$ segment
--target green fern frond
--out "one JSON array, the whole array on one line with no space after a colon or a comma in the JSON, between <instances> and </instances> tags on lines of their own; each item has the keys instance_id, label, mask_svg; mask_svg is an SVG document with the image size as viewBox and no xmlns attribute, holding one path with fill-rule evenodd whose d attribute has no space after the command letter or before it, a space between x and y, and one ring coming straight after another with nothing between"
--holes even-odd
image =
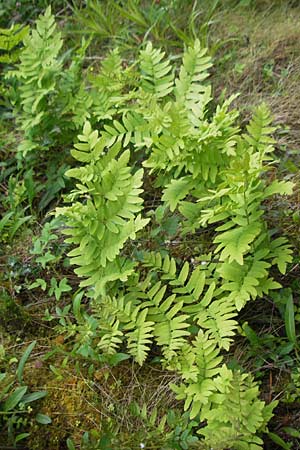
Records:
<instances>
[{"instance_id":1,"label":"green fern frond","mask_svg":"<svg viewBox=\"0 0 300 450\"><path fill-rule=\"evenodd\" d=\"M255 109L252 119L247 127L248 135L243 135L248 143L255 148L260 149L266 146L268 147L275 143L274 139L270 136L277 128L271 126L272 120L271 115L265 103ZM272 147L268 150L272 152Z\"/></svg>"},{"instance_id":2,"label":"green fern frond","mask_svg":"<svg viewBox=\"0 0 300 450\"><path fill-rule=\"evenodd\" d=\"M105 268L92 264L86 266L82 266L73 270L79 277L83 277L87 278L80 282L80 287L92 286L94 293L95 297L102 296L106 294L106 286L111 284L117 281L125 282L133 274L135 266L135 262L134 262L122 257L117 257L115 261L107 263Z\"/></svg>"},{"instance_id":3,"label":"green fern frond","mask_svg":"<svg viewBox=\"0 0 300 450\"><path fill-rule=\"evenodd\" d=\"M277 265L279 270L282 274L286 273L287 264L292 263L293 259L292 254L293 253L291 247L288 243L287 239L284 237L279 237L270 241L270 257L274 259L272 259L272 264Z\"/></svg>"},{"instance_id":4,"label":"green fern frond","mask_svg":"<svg viewBox=\"0 0 300 450\"><path fill-rule=\"evenodd\" d=\"M36 29L31 32L24 40L24 49L20 57L21 62L18 71L13 73L22 82L21 91L21 101L24 112L22 127L30 137L32 133L31 129L41 123L43 117L47 114L44 108L44 102L47 102L50 95L56 95L56 85L59 74L62 68L62 63L58 56L63 43L60 32L57 32L54 17L49 6L45 12L44 16L40 16L36 23ZM38 120L32 120L38 116Z\"/></svg>"},{"instance_id":5,"label":"green fern frond","mask_svg":"<svg viewBox=\"0 0 300 450\"><path fill-rule=\"evenodd\" d=\"M143 364L149 352L152 341L153 335L153 328L154 322L146 320L148 311L149 310L145 309L140 312L133 314L133 320L126 327L127 331L133 329L127 333L127 344L129 353L133 356L136 361L141 365Z\"/></svg>"},{"instance_id":6,"label":"green fern frond","mask_svg":"<svg viewBox=\"0 0 300 450\"><path fill-rule=\"evenodd\" d=\"M236 306L237 310L240 310L250 298L255 299L258 295L258 291L261 281L265 279L268 275L268 270L270 267L270 263L250 256L245 259L245 263L242 267L236 262L224 263L218 267L217 271L221 276L224 281L222 285L221 289L228 292L230 300L233 301Z\"/></svg>"},{"instance_id":7,"label":"green fern frond","mask_svg":"<svg viewBox=\"0 0 300 450\"><path fill-rule=\"evenodd\" d=\"M173 83L174 75L169 60L162 61L165 55L165 53L157 49L153 49L151 42L148 42L145 49L140 52L139 61L141 69L141 88L145 93L154 95L157 98L166 97L173 89Z\"/></svg>"},{"instance_id":8,"label":"green fern frond","mask_svg":"<svg viewBox=\"0 0 300 450\"><path fill-rule=\"evenodd\" d=\"M116 322L112 324L109 331L105 332L101 338L97 345L98 349L105 353L109 355L112 355L116 353L118 349L122 342L122 338L123 334L119 329L119 321L116 321Z\"/></svg>"},{"instance_id":9,"label":"green fern frond","mask_svg":"<svg viewBox=\"0 0 300 450\"><path fill-rule=\"evenodd\" d=\"M192 180L190 176L185 176L187 177L182 177L178 179L173 179L166 187L163 194L162 199L170 208L171 212L175 210L179 202L187 196L193 186Z\"/></svg>"},{"instance_id":10,"label":"green fern frond","mask_svg":"<svg viewBox=\"0 0 300 450\"><path fill-rule=\"evenodd\" d=\"M24 38L24 47L20 55L20 63L16 70L10 72L8 77L17 79L16 91L19 101L16 105L16 109L20 108L19 115L19 124L24 134L23 139L18 148L20 157L36 149L46 150L55 145L67 144L74 139L74 130L82 126L85 119L90 117L89 109L92 105L92 97L88 95L82 76L82 65L88 43L83 39L80 49L73 54L73 60L68 68L64 68L64 60L60 53L63 45L61 34L57 29L54 17L51 13L50 5L43 15L39 16L35 24L35 28Z\"/></svg>"},{"instance_id":11,"label":"green fern frond","mask_svg":"<svg viewBox=\"0 0 300 450\"><path fill-rule=\"evenodd\" d=\"M264 412L265 406L263 401L259 400L258 396L259 392L257 383L255 383L250 375L244 374L237 372L233 373L224 367L219 377L217 377L215 382L218 387L218 391L211 396L211 401L210 410L206 409L205 414L207 425L198 432L205 438L206 446L221 446L218 448L224 448L230 446L230 448L237 449L261 450L263 442L256 434L265 428L265 421ZM224 389L225 380L228 380Z\"/></svg>"},{"instance_id":12,"label":"green fern frond","mask_svg":"<svg viewBox=\"0 0 300 450\"><path fill-rule=\"evenodd\" d=\"M264 192L264 197L267 198L275 194L286 195L292 195L294 186L293 182L281 180L281 181L277 180L274 180L271 184L267 186Z\"/></svg>"},{"instance_id":13,"label":"green fern frond","mask_svg":"<svg viewBox=\"0 0 300 450\"><path fill-rule=\"evenodd\" d=\"M185 411L191 408L190 413L190 417L193 418L199 414L204 405L209 404L211 396L216 390L213 380L220 370L219 366L222 360L222 356L219 356L219 351L214 340L210 339L207 333L199 332L197 337L193 344L192 350L195 356L194 360L194 364L197 374L195 379L195 369L191 371L191 378L189 378L188 373L184 373L185 382L178 386L171 383L172 390L177 394L176 397L179 400L185 400L184 409Z\"/></svg>"},{"instance_id":14,"label":"green fern frond","mask_svg":"<svg viewBox=\"0 0 300 450\"><path fill-rule=\"evenodd\" d=\"M104 132L102 132L102 136L106 137L107 141L106 144L111 147L115 142L122 143L123 148L127 147L129 143L133 143L136 147L143 146L147 138L150 138L150 133L151 127L142 115L137 112L133 111L124 113L121 120L113 120L111 124L107 125L104 125Z\"/></svg>"},{"instance_id":15,"label":"green fern frond","mask_svg":"<svg viewBox=\"0 0 300 450\"><path fill-rule=\"evenodd\" d=\"M202 328L206 330L208 335L215 341L220 348L223 348L228 351L232 342L232 339L238 326L237 321L233 319L237 316L237 309L234 302L229 298L225 297L220 299L215 300L207 307L202 309L196 316L197 324Z\"/></svg>"},{"instance_id":16,"label":"green fern frond","mask_svg":"<svg viewBox=\"0 0 300 450\"><path fill-rule=\"evenodd\" d=\"M63 232L68 235L67 241L78 246L69 253L72 263L80 266L75 272L81 276L89 277L89 283L94 279L98 290L103 290L103 278L108 281L118 277L126 279L128 272L128 267L125 271L117 270L113 273L114 265L110 265L107 273L103 272L106 266L114 262L128 239L134 239L137 232L147 224L148 219L142 219L139 213L142 208L143 201L140 197L143 171L141 169L131 175L131 169L128 165L129 157L129 151L123 153L118 159L113 158L118 151L118 147L112 147L107 154L100 156L104 147L103 139L99 139L97 132L92 130L88 123L84 126L83 135L79 136L81 143L75 145L77 149L72 152L73 156L88 163L86 166L70 170L67 174L78 179L81 183L76 184L76 189L71 195L71 199L77 198L84 199L84 204L79 201L73 202L71 206L57 209L57 214L63 215L66 219L67 229ZM97 273L103 277L98 285L96 281Z\"/></svg>"},{"instance_id":17,"label":"green fern frond","mask_svg":"<svg viewBox=\"0 0 300 450\"><path fill-rule=\"evenodd\" d=\"M22 50L17 47L21 44L28 34L29 30L28 26L23 27L17 23L16 25L12 25L9 29L0 28L0 48L1 52L0 59L0 63L10 64L14 63L18 60Z\"/></svg>"},{"instance_id":18,"label":"green fern frond","mask_svg":"<svg viewBox=\"0 0 300 450\"><path fill-rule=\"evenodd\" d=\"M154 333L157 342L162 348L162 352L164 357L167 361L171 360L186 343L186 337L191 334L188 330L189 324L186 320L190 317L187 315L177 315L181 310L184 302L179 302L170 308L169 299L162 303L159 309L164 315L164 319L155 324Z\"/></svg>"},{"instance_id":19,"label":"green fern frond","mask_svg":"<svg viewBox=\"0 0 300 450\"><path fill-rule=\"evenodd\" d=\"M201 49L200 41L197 39L192 47L188 47L184 53L183 57L183 61L180 69L179 76L175 81L176 86L175 91L176 101L181 104L184 104L185 108L187 109L190 120L196 124L204 118L204 112L207 105L211 98L211 87L203 85L203 81L209 76L208 69L212 66L211 59L207 54L207 49Z\"/></svg>"},{"instance_id":20,"label":"green fern frond","mask_svg":"<svg viewBox=\"0 0 300 450\"><path fill-rule=\"evenodd\" d=\"M122 66L122 61L118 49L113 49L105 58L102 62L100 72L97 74L90 74L90 80L100 93L105 92L110 93L110 96L121 96L122 90L124 86L124 70Z\"/></svg>"},{"instance_id":21,"label":"green fern frond","mask_svg":"<svg viewBox=\"0 0 300 450\"><path fill-rule=\"evenodd\" d=\"M215 251L217 253L221 251L220 258L223 261L228 260L229 262L236 261L242 266L244 262L244 255L250 250L250 246L261 231L261 227L259 223L254 223L243 227L237 227L233 229L217 235L214 242L219 244Z\"/></svg>"}]
</instances>

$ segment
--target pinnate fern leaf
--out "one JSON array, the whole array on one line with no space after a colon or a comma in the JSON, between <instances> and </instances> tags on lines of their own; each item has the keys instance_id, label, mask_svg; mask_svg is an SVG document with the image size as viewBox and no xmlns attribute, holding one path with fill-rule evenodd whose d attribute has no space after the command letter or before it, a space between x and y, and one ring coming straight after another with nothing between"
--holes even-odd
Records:
<instances>
[{"instance_id":1,"label":"pinnate fern leaf","mask_svg":"<svg viewBox=\"0 0 300 450\"><path fill-rule=\"evenodd\" d=\"M163 60L165 53L157 49L153 49L151 42L148 42L145 49L141 51L139 59L141 70L141 87L144 92L153 95L158 98L164 97L170 93L173 89L173 81L174 75L169 60Z\"/></svg>"},{"instance_id":2,"label":"pinnate fern leaf","mask_svg":"<svg viewBox=\"0 0 300 450\"><path fill-rule=\"evenodd\" d=\"M152 342L153 332L153 328L154 322L146 320L148 310L145 309L133 316L133 320L127 325L126 329L134 329L127 333L128 347L129 352L140 365L144 363L150 348Z\"/></svg>"},{"instance_id":3,"label":"pinnate fern leaf","mask_svg":"<svg viewBox=\"0 0 300 450\"><path fill-rule=\"evenodd\" d=\"M259 223L253 223L242 227L237 227L233 229L217 235L214 242L219 244L215 251L218 252L222 250L220 257L221 261L228 260L229 262L236 261L241 265L245 262L243 257L250 249L251 244L261 231L261 227Z\"/></svg>"},{"instance_id":4,"label":"pinnate fern leaf","mask_svg":"<svg viewBox=\"0 0 300 450\"><path fill-rule=\"evenodd\" d=\"M123 153L118 159L114 158L119 147L112 147L107 154L100 156L105 144L105 140L98 138L97 132L92 130L88 123L84 126L83 135L79 136L80 141L72 155L81 161L85 159L88 163L83 167L69 170L68 175L76 178L82 183L77 183L75 191L71 194L71 198L84 198L85 202L76 201L67 207L57 209L57 214L65 215L68 228L64 231L68 236L67 242L75 244L76 248L69 252L72 263L80 266L76 271L78 275L87 277L97 285L97 289L101 291L103 287L103 278L108 281L119 277L125 279L128 268L123 271L119 269L120 264L115 265L114 262L128 239L134 239L137 232L145 226L148 221L140 216L143 201L140 197L143 171L141 169L133 174L128 164L129 158L129 151ZM100 280L100 287L97 281L97 273ZM108 271L102 271L109 265Z\"/></svg>"}]
</instances>

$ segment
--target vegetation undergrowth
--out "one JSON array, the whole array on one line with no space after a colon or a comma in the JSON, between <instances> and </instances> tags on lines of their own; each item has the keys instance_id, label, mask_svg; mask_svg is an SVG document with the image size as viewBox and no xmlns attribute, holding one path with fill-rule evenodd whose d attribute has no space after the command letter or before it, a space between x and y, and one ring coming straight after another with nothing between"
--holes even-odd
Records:
<instances>
[{"instance_id":1,"label":"vegetation undergrowth","mask_svg":"<svg viewBox=\"0 0 300 450\"><path fill-rule=\"evenodd\" d=\"M284 219L278 209L297 197L297 178L280 161L282 127L275 126L266 102L255 107L250 118L237 108L243 100L234 93L216 95L208 76L211 70L215 81L220 67L231 60L218 62L218 52L224 52L232 37L216 39L216 47L205 48L211 37L210 27L223 11L219 1L213 3L198 34L198 18L203 16L196 1L186 9L190 31L185 35L173 12L181 10L179 3L172 11L153 2L146 16L140 9L140 2L130 1L123 10L116 4L109 19L104 12L109 3L93 1L84 6L79 2L70 8L87 37L80 40L64 40L49 6L31 28L16 25L4 31L1 88L3 116L1 134L4 160L1 164L2 217L0 221L1 273L0 419L2 441L17 448L21 440L30 449L125 449L146 448L169 449L229 449L294 448L299 438L296 421L278 424L278 417L299 399L298 340L299 307L297 301L297 259L283 223L297 224L297 209L288 207ZM105 54L91 56L98 38L108 42L114 34L113 48ZM135 29L139 43L138 51L131 51ZM165 18L172 24L172 41L168 47L169 34Z\"/></svg>"}]
</instances>

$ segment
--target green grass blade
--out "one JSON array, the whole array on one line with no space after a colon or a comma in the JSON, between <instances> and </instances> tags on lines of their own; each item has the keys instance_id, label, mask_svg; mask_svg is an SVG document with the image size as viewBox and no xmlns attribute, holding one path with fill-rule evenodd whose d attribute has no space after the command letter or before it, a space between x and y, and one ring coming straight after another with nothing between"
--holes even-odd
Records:
<instances>
[{"instance_id":1,"label":"green grass blade","mask_svg":"<svg viewBox=\"0 0 300 450\"><path fill-rule=\"evenodd\" d=\"M23 372L25 364L29 357L33 349L36 344L36 341L33 341L27 348L21 358L18 365L16 373L17 375L18 380L20 383L22 382Z\"/></svg>"},{"instance_id":2,"label":"green grass blade","mask_svg":"<svg viewBox=\"0 0 300 450\"><path fill-rule=\"evenodd\" d=\"M291 293L289 293L288 296L285 309L285 323L286 333L288 338L290 342L296 344L296 338L295 323L294 310L294 306L293 297Z\"/></svg>"}]
</instances>

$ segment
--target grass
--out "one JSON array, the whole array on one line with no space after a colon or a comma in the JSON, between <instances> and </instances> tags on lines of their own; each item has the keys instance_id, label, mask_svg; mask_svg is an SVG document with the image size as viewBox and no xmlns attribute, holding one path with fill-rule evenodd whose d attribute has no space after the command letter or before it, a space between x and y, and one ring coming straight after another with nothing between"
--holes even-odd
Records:
<instances>
[{"instance_id":1,"label":"grass","mask_svg":"<svg viewBox=\"0 0 300 450\"><path fill-rule=\"evenodd\" d=\"M219 13L223 20L216 20L217 26L211 29L211 39L215 40L215 34L220 40L233 39L230 43L222 47L215 57L214 77L217 96L225 88L228 95L239 91L240 95L236 102L241 109L249 112L252 106L264 101L269 104L274 115L276 123L284 124L286 126L296 125L298 119L295 107L298 97L298 90L296 84L300 53L297 43L300 35L299 27L300 7L291 8L285 5L274 9L274 5L258 11L250 8L245 10L236 8L232 11L223 11ZM292 132L293 143L295 137Z\"/></svg>"}]
</instances>

